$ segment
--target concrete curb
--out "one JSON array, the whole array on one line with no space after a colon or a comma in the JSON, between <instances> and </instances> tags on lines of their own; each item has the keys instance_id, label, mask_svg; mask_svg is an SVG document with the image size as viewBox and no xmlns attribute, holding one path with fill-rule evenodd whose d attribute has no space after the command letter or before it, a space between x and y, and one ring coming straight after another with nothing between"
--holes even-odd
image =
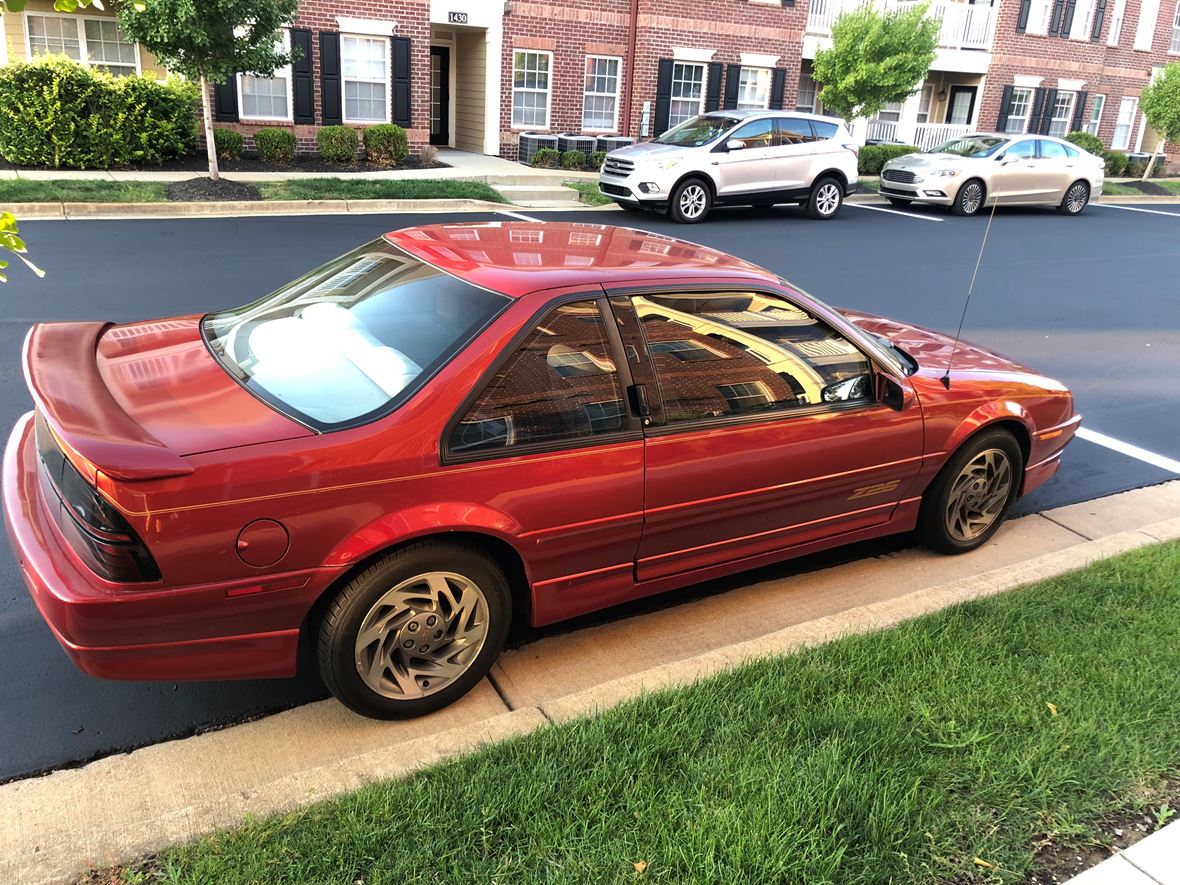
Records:
<instances>
[{"instance_id":1,"label":"concrete curb","mask_svg":"<svg viewBox=\"0 0 1180 885\"><path fill-rule=\"evenodd\" d=\"M564 722L601 711L640 694L689 683L759 657L790 652L849 634L879 630L962 601L988 596L1080 568L1096 560L1161 541L1180 538L1180 485L1178 481L1067 507L1017 521L1013 532L1033 538L1032 551L1044 551L1051 529L1064 546L1011 561L999 542L990 560L1011 563L867 604L856 605L745 640L574 690L558 691L512 709L505 703L523 683L502 691L486 681L457 704L424 719L385 723L362 719L333 701L314 703L259 720L98 760L86 766L0 786L0 882L53 883L69 881L90 866L112 865L216 829L241 823L246 816L283 812L351 790L376 779L403 776L423 766L470 751L483 744L531 732L551 721ZM931 574L929 556L867 564L876 570L891 565L912 588ZM972 555L976 566L989 560L985 547ZM859 562L833 568L856 573ZM791 585L806 583L806 575L787 580ZM712 611L721 609L716 599L707 601ZM543 664L543 655L521 650Z\"/></svg>"}]
</instances>

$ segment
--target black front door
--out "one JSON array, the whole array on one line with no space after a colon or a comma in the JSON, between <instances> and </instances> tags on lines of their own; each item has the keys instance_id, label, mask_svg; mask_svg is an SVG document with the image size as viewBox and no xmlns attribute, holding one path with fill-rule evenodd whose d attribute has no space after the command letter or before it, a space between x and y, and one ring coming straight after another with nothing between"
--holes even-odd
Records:
<instances>
[{"instance_id":1,"label":"black front door","mask_svg":"<svg viewBox=\"0 0 1180 885\"><path fill-rule=\"evenodd\" d=\"M430 133L429 142L433 145L448 145L450 140L449 125L449 80L450 50L446 47L431 46L430 51Z\"/></svg>"},{"instance_id":2,"label":"black front door","mask_svg":"<svg viewBox=\"0 0 1180 885\"><path fill-rule=\"evenodd\" d=\"M945 122L949 124L967 125L971 123L977 92L977 87L973 86L968 87L955 85L951 87Z\"/></svg>"}]
</instances>

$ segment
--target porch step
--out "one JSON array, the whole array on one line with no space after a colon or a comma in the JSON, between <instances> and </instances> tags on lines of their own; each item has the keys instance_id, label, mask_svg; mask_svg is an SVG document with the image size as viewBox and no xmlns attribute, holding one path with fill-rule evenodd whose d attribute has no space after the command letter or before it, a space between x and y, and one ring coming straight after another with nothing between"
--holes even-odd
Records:
<instances>
[{"instance_id":1,"label":"porch step","mask_svg":"<svg viewBox=\"0 0 1180 885\"><path fill-rule=\"evenodd\" d=\"M559 185L523 185L514 184L494 186L496 190L506 198L517 205L539 207L554 205L576 205L578 201L578 194L575 190Z\"/></svg>"}]
</instances>

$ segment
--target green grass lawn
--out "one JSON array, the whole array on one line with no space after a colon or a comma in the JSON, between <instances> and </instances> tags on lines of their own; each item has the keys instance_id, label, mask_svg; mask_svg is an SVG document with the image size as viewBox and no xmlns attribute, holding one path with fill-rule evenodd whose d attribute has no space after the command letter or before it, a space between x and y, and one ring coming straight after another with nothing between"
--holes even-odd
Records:
<instances>
[{"instance_id":1,"label":"green grass lawn","mask_svg":"<svg viewBox=\"0 0 1180 885\"><path fill-rule=\"evenodd\" d=\"M0 204L27 202L160 202L165 200L165 184L160 182L93 180L46 180L17 179L13 180L0 180Z\"/></svg>"},{"instance_id":2,"label":"green grass lawn","mask_svg":"<svg viewBox=\"0 0 1180 885\"><path fill-rule=\"evenodd\" d=\"M599 716L545 729L399 780L164 851L143 867L109 874L114 882L246 883L545 882L773 883L1016 882L1028 873L1039 838L1086 842L1099 815L1160 805L1163 777L1180 769L1180 543L1148 548L1009 594L967 603L877 634L855 636L791 656L758 662L683 689L649 695Z\"/></svg>"},{"instance_id":3,"label":"green grass lawn","mask_svg":"<svg viewBox=\"0 0 1180 885\"><path fill-rule=\"evenodd\" d=\"M579 201L585 205L596 206L606 205L613 202L610 198L600 193L597 180L568 180L563 182L564 186L575 189L579 194Z\"/></svg>"},{"instance_id":4,"label":"green grass lawn","mask_svg":"<svg viewBox=\"0 0 1180 885\"><path fill-rule=\"evenodd\" d=\"M415 179L364 179L343 178L306 178L256 184L265 200L308 200L331 199L355 200L376 199L473 199L501 203L508 202L495 189L483 182L473 181Z\"/></svg>"}]
</instances>

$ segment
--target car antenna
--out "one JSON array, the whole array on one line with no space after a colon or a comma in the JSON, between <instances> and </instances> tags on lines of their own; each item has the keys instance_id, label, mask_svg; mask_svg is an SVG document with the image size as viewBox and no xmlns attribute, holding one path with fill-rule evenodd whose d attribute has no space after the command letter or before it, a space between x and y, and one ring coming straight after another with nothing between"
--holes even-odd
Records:
<instances>
[{"instance_id":1,"label":"car antenna","mask_svg":"<svg viewBox=\"0 0 1180 885\"><path fill-rule=\"evenodd\" d=\"M957 348L966 314L973 292L976 280L988 239L998 199L993 199L993 204L979 252L956 332L948 362L943 376L939 379L946 390L950 390L950 373Z\"/></svg>"}]
</instances>

